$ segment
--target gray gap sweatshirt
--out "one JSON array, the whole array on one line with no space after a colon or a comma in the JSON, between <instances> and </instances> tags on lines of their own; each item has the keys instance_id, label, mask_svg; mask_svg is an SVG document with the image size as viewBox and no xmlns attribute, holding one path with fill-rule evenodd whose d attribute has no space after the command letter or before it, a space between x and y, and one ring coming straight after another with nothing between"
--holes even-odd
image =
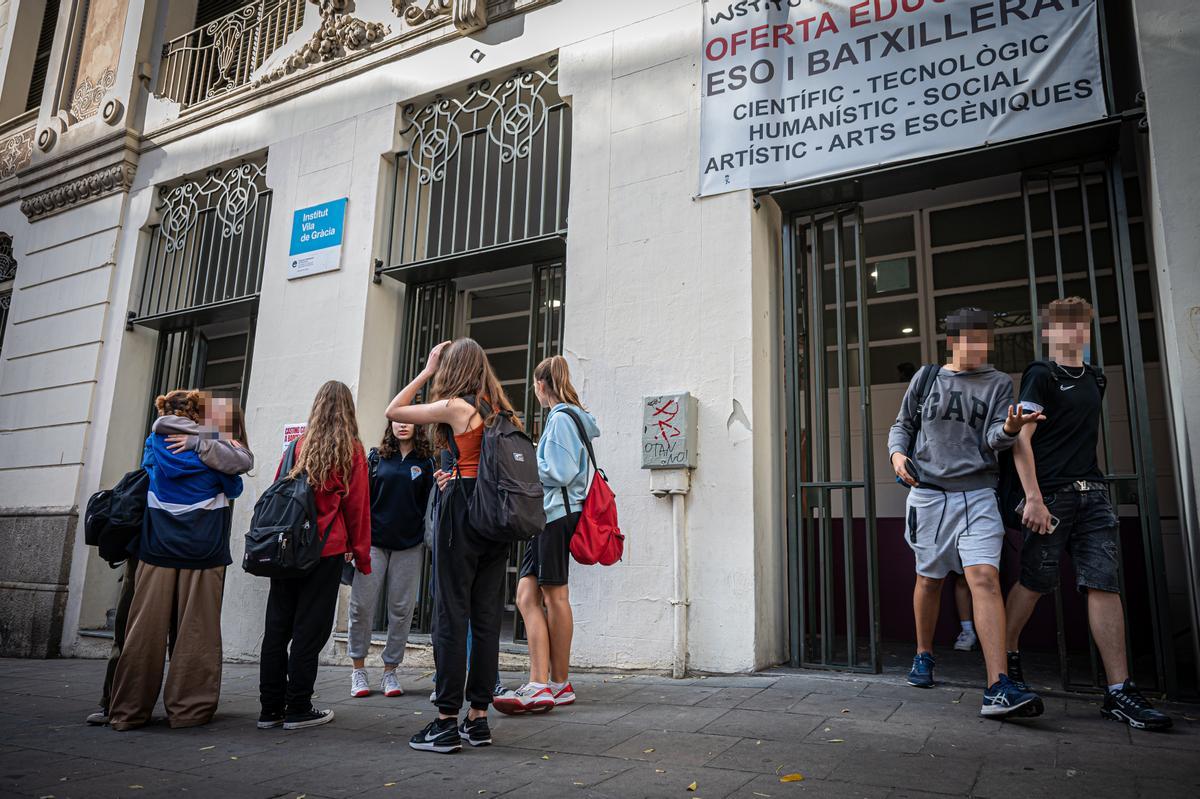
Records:
<instances>
[{"instance_id":1,"label":"gray gap sweatshirt","mask_svg":"<svg viewBox=\"0 0 1200 799\"><path fill-rule=\"evenodd\" d=\"M1017 437L1007 435L1003 430L1008 408L1013 403L1013 385L1010 377L989 365L974 370L955 372L940 366L925 404L923 418L911 455L922 484L947 490L962 491L996 487L998 475L997 454L1012 447ZM889 459L896 452L909 454L917 411L916 392L921 373L920 369L910 383L888 438Z\"/></svg>"}]
</instances>

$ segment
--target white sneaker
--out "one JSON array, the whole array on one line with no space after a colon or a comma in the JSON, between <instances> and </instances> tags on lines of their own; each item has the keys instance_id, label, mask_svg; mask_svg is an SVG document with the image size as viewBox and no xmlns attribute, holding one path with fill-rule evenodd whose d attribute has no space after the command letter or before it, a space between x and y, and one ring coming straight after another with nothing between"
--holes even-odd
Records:
<instances>
[{"instance_id":1,"label":"white sneaker","mask_svg":"<svg viewBox=\"0 0 1200 799\"><path fill-rule=\"evenodd\" d=\"M384 671L381 681L381 690L386 697L395 697L402 696L404 692L394 671Z\"/></svg>"},{"instance_id":2,"label":"white sneaker","mask_svg":"<svg viewBox=\"0 0 1200 799\"><path fill-rule=\"evenodd\" d=\"M366 669L356 669L352 671L351 683L351 696L357 698L369 696L371 692L369 686Z\"/></svg>"},{"instance_id":3,"label":"white sneaker","mask_svg":"<svg viewBox=\"0 0 1200 799\"><path fill-rule=\"evenodd\" d=\"M953 648L958 651L972 651L978 646L978 638L975 632L966 630L962 630L959 634Z\"/></svg>"},{"instance_id":4,"label":"white sneaker","mask_svg":"<svg viewBox=\"0 0 1200 799\"><path fill-rule=\"evenodd\" d=\"M534 687L528 683L515 691L507 691L502 695L493 699L493 706L501 712L511 715L530 713L544 713L555 707L555 697L548 686Z\"/></svg>"}]
</instances>

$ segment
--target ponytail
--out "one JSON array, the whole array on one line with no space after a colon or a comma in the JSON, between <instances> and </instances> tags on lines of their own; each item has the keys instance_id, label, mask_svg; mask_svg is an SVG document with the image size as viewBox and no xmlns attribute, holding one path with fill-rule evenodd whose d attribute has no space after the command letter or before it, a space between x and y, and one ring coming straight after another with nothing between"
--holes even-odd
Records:
<instances>
[{"instance_id":1,"label":"ponytail","mask_svg":"<svg viewBox=\"0 0 1200 799\"><path fill-rule=\"evenodd\" d=\"M566 359L558 354L545 359L538 364L534 371L534 379L545 382L551 395L562 402L585 409L570 379L569 368Z\"/></svg>"}]
</instances>

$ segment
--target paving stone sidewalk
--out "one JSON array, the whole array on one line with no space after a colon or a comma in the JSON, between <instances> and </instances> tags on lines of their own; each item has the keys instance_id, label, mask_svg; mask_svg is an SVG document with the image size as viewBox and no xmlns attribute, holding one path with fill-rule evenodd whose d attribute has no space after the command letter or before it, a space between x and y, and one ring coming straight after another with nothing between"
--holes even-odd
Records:
<instances>
[{"instance_id":1,"label":"paving stone sidewalk","mask_svg":"<svg viewBox=\"0 0 1200 799\"><path fill-rule=\"evenodd\" d=\"M0 661L0 797L249 797L576 797L586 799L653 797L741 798L970 796L1021 799L1036 797L1200 797L1200 707L1172 706L1177 728L1169 733L1140 733L1099 717L1096 701L1052 696L1042 719L1003 723L978 718L978 691L946 686L927 691L908 688L898 678L784 673L675 681L659 676L583 674L572 677L580 702L542 716L513 718L491 713L496 745L449 756L412 752L407 737L432 718L429 675L403 670L404 698L349 698L346 669L321 668L318 705L335 708L336 721L318 729L294 732L257 730L257 672L253 665L226 665L220 712L206 727L172 731L160 720L141 731L123 733L83 725L84 716L93 710L105 664L96 660ZM780 776L803 774L803 781L782 782ZM506 684L518 684L519 675L505 675Z\"/></svg>"}]
</instances>

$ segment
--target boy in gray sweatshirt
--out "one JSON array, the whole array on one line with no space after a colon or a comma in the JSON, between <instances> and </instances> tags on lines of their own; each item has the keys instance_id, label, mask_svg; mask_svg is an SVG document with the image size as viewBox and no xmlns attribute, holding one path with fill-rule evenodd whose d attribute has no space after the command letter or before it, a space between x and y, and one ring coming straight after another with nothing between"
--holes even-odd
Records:
<instances>
[{"instance_id":1,"label":"boy in gray sweatshirt","mask_svg":"<svg viewBox=\"0 0 1200 799\"><path fill-rule=\"evenodd\" d=\"M998 573L1004 531L995 490L998 478L997 453L1012 447L1023 426L1040 418L1013 407L1013 381L988 363L992 340L992 314L977 308L953 311L946 319L949 364L925 366L913 377L888 438L889 454L896 476L911 488L907 499L905 540L915 555L917 576L913 599L918 649L907 681L916 687L934 686L932 644L944 578L951 572L965 573L972 595L976 625L989 676L980 714L993 717L1041 715L1043 703L1037 695L1006 677L1004 640L1005 618ZM923 381L929 386L923 403L917 394ZM937 369L931 383L922 380L928 369Z\"/></svg>"}]
</instances>

